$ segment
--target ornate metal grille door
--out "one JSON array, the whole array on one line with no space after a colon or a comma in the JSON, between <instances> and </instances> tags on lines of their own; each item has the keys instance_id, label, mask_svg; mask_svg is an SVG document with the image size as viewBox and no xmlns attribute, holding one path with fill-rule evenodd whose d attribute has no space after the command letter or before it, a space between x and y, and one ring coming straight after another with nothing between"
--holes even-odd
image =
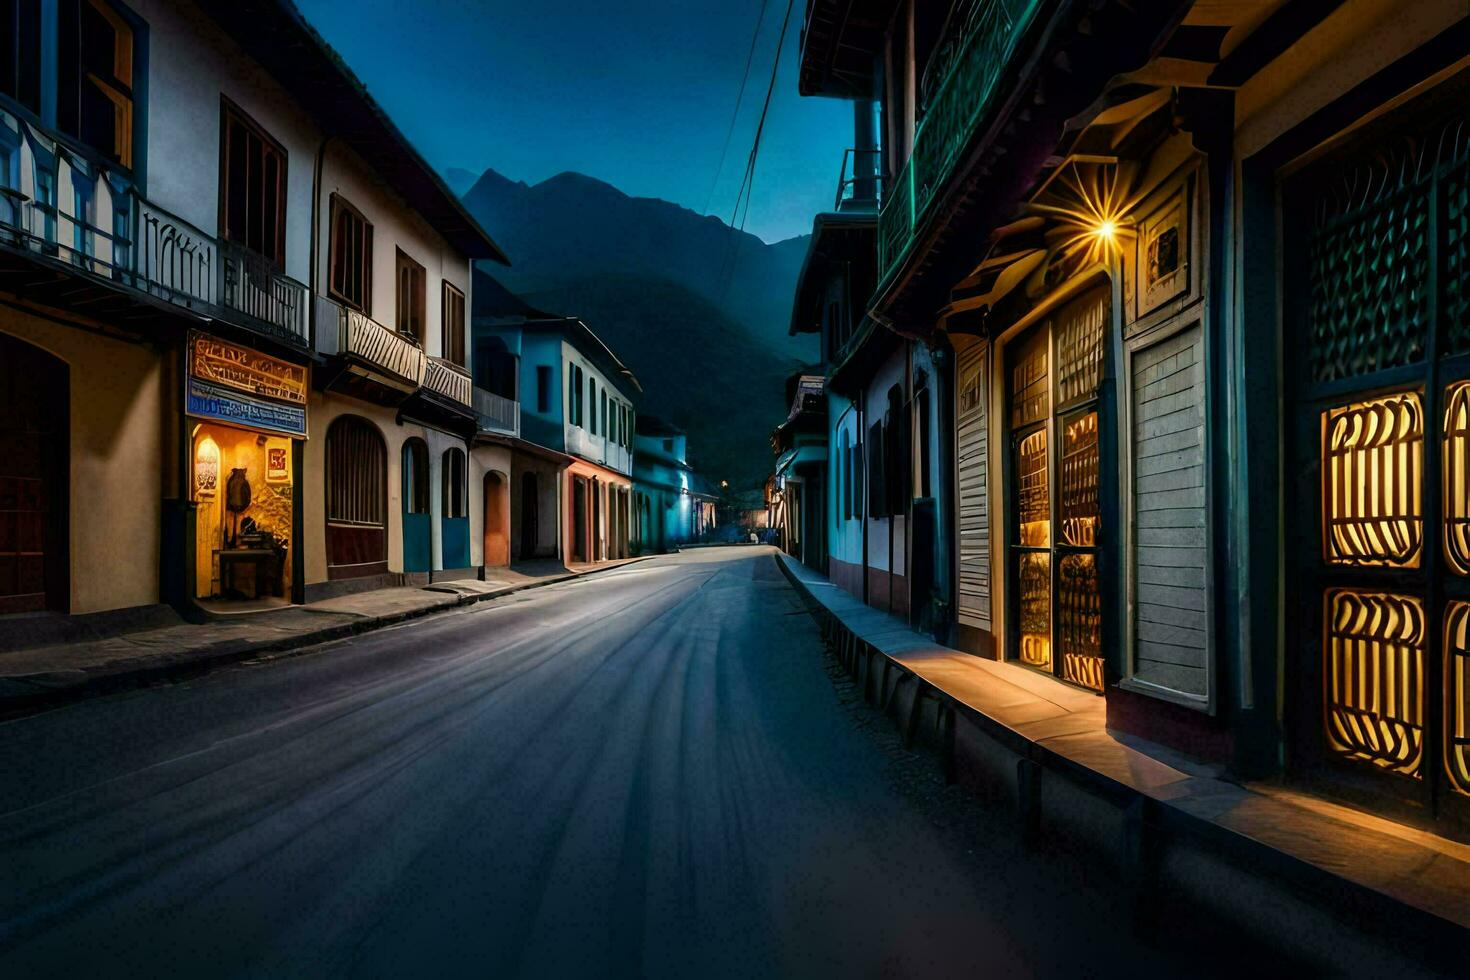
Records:
<instances>
[{"instance_id":1,"label":"ornate metal grille door","mask_svg":"<svg viewBox=\"0 0 1470 980\"><path fill-rule=\"evenodd\" d=\"M1099 572L1100 493L1099 390L1102 374L1103 341L1110 312L1110 286L1101 286L1074 300L1011 345L1008 363L1008 415L1012 444L1010 562L1016 596L1012 656L1027 664L1099 692L1104 688L1104 662L1101 644L1102 608Z\"/></svg>"},{"instance_id":2,"label":"ornate metal grille door","mask_svg":"<svg viewBox=\"0 0 1470 980\"><path fill-rule=\"evenodd\" d=\"M1288 664L1292 677L1293 767L1299 774L1324 776L1368 803L1395 800L1458 823L1470 810L1470 476L1470 222L1466 175L1468 126L1436 124L1406 135L1365 134L1362 145L1294 176L1286 189L1287 371L1294 414L1291 451L1298 513L1288 532Z\"/></svg>"}]
</instances>

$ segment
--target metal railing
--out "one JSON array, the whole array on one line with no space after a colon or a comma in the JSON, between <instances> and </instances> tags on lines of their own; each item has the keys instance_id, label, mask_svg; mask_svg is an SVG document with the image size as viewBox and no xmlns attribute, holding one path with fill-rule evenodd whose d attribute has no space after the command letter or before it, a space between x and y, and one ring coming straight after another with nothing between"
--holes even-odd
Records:
<instances>
[{"instance_id":1,"label":"metal railing","mask_svg":"<svg viewBox=\"0 0 1470 980\"><path fill-rule=\"evenodd\" d=\"M989 110L995 87L1014 54L1017 43L1033 19L1041 0L972 0L951 21L922 80L921 93L924 114L916 126L912 153L894 181L888 186L879 219L879 272L885 280L905 257L933 199L950 178L961 153L978 123Z\"/></svg>"},{"instance_id":2,"label":"metal railing","mask_svg":"<svg viewBox=\"0 0 1470 980\"><path fill-rule=\"evenodd\" d=\"M834 211L848 211L877 210L884 182L881 172L881 151L876 148L847 148L843 155L834 207Z\"/></svg>"},{"instance_id":3,"label":"metal railing","mask_svg":"<svg viewBox=\"0 0 1470 980\"><path fill-rule=\"evenodd\" d=\"M220 240L142 196L125 175L112 171L55 136L0 109L0 241L24 248L162 299L303 346L309 345L309 292L306 286L275 269L264 257L233 243Z\"/></svg>"},{"instance_id":4,"label":"metal railing","mask_svg":"<svg viewBox=\"0 0 1470 980\"><path fill-rule=\"evenodd\" d=\"M467 407L472 406L472 380L470 374L462 367L444 358L431 356L427 360L426 370L423 382L424 388Z\"/></svg>"},{"instance_id":5,"label":"metal railing","mask_svg":"<svg viewBox=\"0 0 1470 980\"><path fill-rule=\"evenodd\" d=\"M308 343L308 290L306 286L274 268L269 261L257 253L233 243L221 240L218 244L220 279L218 296L220 305L267 327L268 331L302 344Z\"/></svg>"},{"instance_id":6,"label":"metal railing","mask_svg":"<svg viewBox=\"0 0 1470 980\"><path fill-rule=\"evenodd\" d=\"M351 310L324 296L317 296L315 321L316 349L324 355L351 357L377 373L388 375L394 380L415 388L423 384L427 370L427 358L423 350L414 341L355 310Z\"/></svg>"},{"instance_id":7,"label":"metal railing","mask_svg":"<svg viewBox=\"0 0 1470 980\"><path fill-rule=\"evenodd\" d=\"M480 419L480 430L499 432L511 435L519 435L520 427L520 406L517 401L476 386L472 390L472 404Z\"/></svg>"}]
</instances>

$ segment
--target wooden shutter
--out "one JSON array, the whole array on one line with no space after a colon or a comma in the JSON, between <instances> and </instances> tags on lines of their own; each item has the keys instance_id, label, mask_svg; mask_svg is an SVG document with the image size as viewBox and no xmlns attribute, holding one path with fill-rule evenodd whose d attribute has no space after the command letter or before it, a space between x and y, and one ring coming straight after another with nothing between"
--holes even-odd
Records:
<instances>
[{"instance_id":1,"label":"wooden shutter","mask_svg":"<svg viewBox=\"0 0 1470 980\"><path fill-rule=\"evenodd\" d=\"M958 592L957 617L962 624L987 631L991 630L991 549L988 501L988 387L987 380L988 358L985 344L977 343L957 354L958 400L956 443L958 515Z\"/></svg>"},{"instance_id":2,"label":"wooden shutter","mask_svg":"<svg viewBox=\"0 0 1470 980\"><path fill-rule=\"evenodd\" d=\"M1207 519L1205 473L1205 404L1204 333L1197 322L1130 355L1132 551L1131 576L1133 611L1132 678L1200 700L1208 697L1208 630Z\"/></svg>"}]
</instances>

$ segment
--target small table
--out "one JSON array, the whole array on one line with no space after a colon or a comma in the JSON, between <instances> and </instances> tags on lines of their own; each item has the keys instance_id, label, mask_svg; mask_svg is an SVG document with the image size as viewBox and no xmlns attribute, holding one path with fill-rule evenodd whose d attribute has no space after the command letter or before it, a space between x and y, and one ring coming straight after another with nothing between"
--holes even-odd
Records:
<instances>
[{"instance_id":1,"label":"small table","mask_svg":"<svg viewBox=\"0 0 1470 980\"><path fill-rule=\"evenodd\" d=\"M222 594L241 591L235 587L235 572L239 565L250 565L253 569L252 584L255 590L249 598L259 598L262 594L275 595L278 589L276 570L277 554L273 548L240 548L236 549L222 549L217 552L220 565L220 588ZM262 588L263 583L269 586L268 591Z\"/></svg>"}]
</instances>

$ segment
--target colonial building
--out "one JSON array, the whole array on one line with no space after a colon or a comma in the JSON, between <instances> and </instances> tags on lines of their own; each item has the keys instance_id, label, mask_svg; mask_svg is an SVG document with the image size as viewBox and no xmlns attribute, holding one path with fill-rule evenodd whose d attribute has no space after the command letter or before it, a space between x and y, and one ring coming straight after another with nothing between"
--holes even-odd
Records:
<instances>
[{"instance_id":1,"label":"colonial building","mask_svg":"<svg viewBox=\"0 0 1470 980\"><path fill-rule=\"evenodd\" d=\"M78 0L59 4L0 5L0 233L0 400L8 407L0 427L0 612L108 613L168 602L191 614L218 600L297 601L356 585L479 565L466 451L479 419L470 404L464 325L471 259L504 257L290 3Z\"/></svg>"},{"instance_id":2,"label":"colonial building","mask_svg":"<svg viewBox=\"0 0 1470 980\"><path fill-rule=\"evenodd\" d=\"M1108 725L1253 775L1270 774L1441 832L1463 836L1470 825L1470 629L1465 405L1470 403L1470 343L1463 325L1465 176L1470 147L1463 111L1470 26L1463 3L1070 3L976 0L946 6L888 0L809 0L799 76L803 93L881 103L881 191L872 235L875 282L855 295L852 315L829 309L854 255L835 235L844 206L819 219L792 326L828 335L829 397L830 480L862 484L861 551L846 543L848 493L830 495L832 580L898 613L930 602L938 635L977 655L1006 659L1105 697ZM908 559L925 553L915 502L929 497L943 564L923 590ZM878 426L898 417L904 444Z\"/></svg>"},{"instance_id":3,"label":"colonial building","mask_svg":"<svg viewBox=\"0 0 1470 980\"><path fill-rule=\"evenodd\" d=\"M634 439L634 495L632 520L634 545L640 553L656 553L668 551L680 545L699 541L715 529L717 522L716 507L720 495L688 462L686 433L676 426L653 416L641 415L637 417Z\"/></svg>"},{"instance_id":4,"label":"colonial building","mask_svg":"<svg viewBox=\"0 0 1470 980\"><path fill-rule=\"evenodd\" d=\"M572 565L627 557L631 554L633 445L636 416L633 400L642 389L634 375L580 318L549 314L529 306L481 270L477 270L477 300L473 313L477 349L476 378L483 387L508 398L507 391L518 391L520 438L512 443L510 486L511 555L514 561L554 557Z\"/></svg>"}]
</instances>

